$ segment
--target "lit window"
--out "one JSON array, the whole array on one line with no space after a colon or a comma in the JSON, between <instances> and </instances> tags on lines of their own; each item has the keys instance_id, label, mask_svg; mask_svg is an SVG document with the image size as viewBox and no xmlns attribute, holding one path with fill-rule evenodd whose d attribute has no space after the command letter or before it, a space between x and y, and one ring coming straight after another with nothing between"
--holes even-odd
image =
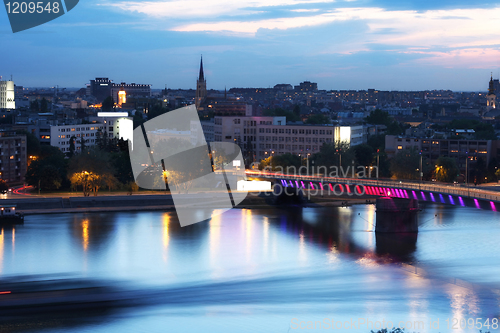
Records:
<instances>
[{"instance_id":1,"label":"lit window","mask_svg":"<svg viewBox=\"0 0 500 333\"><path fill-rule=\"evenodd\" d=\"M403 148L400 144L398 147L398 150L402 150Z\"/></svg>"}]
</instances>

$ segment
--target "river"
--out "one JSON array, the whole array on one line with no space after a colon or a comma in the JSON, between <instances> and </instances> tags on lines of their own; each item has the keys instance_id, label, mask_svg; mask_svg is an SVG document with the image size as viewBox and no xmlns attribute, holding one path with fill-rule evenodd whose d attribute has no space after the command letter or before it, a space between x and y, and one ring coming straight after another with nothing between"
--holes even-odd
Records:
<instances>
[{"instance_id":1,"label":"river","mask_svg":"<svg viewBox=\"0 0 500 333\"><path fill-rule=\"evenodd\" d=\"M373 205L361 205L344 208L303 208L235 209L204 222L181 228L173 212L94 213L27 216L23 226L2 230L0 237L0 278L27 276L39 279L80 278L98 280L103 284L134 292L143 290L158 291L158 296L150 304L123 308L90 318L84 316L72 324L42 324L35 331L55 332L283 332L324 330L337 325L337 331L368 332L390 322L396 326L403 324L408 332L479 332L479 329L460 325L459 319L482 318L476 323L490 324L490 328L482 327L482 331L497 331L491 324L500 316L500 213L475 209L427 204L419 215L419 236L381 236L374 233L375 209Z\"/></svg>"}]
</instances>

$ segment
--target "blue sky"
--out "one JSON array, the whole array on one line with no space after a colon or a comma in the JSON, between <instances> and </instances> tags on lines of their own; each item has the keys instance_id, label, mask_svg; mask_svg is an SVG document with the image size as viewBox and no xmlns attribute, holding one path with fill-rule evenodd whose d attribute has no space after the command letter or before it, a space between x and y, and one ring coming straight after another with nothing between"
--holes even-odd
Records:
<instances>
[{"instance_id":1,"label":"blue sky","mask_svg":"<svg viewBox=\"0 0 500 333\"><path fill-rule=\"evenodd\" d=\"M225 87L271 87L278 83L296 84L305 80L317 82L320 89L360 89L405 90L446 89L470 91L486 90L490 72L497 78L500 72L500 4L492 2L442 1L310 0L255 0L251 1L199 0L144 1L122 0L82 0L71 12L49 23L15 34L11 31L5 9L0 11L0 76L9 77L12 73L16 84L27 86L53 86L82 87L93 77L108 77L117 82L150 83L155 88L195 88L200 57L203 53L208 88L221 89Z\"/></svg>"}]
</instances>

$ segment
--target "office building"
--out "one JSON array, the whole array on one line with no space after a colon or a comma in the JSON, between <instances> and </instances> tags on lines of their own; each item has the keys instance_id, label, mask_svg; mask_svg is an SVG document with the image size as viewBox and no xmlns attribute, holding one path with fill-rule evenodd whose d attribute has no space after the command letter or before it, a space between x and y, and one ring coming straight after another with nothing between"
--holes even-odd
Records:
<instances>
[{"instance_id":1,"label":"office building","mask_svg":"<svg viewBox=\"0 0 500 333\"><path fill-rule=\"evenodd\" d=\"M90 80L90 84L87 84L87 88L86 93L87 95L95 97L98 103L102 103L107 97L111 96L116 104L124 100L124 96L145 97L151 97L151 85L147 84L136 84L134 83L128 84L124 82L117 84L113 83L109 78L97 78L94 80ZM120 94L120 90L121 91L126 92Z\"/></svg>"},{"instance_id":2,"label":"office building","mask_svg":"<svg viewBox=\"0 0 500 333\"><path fill-rule=\"evenodd\" d=\"M201 121L207 141L224 142L231 142L236 143L245 151L252 149L256 162L272 155L281 155L287 153L304 156L313 154L318 152L324 143L343 142L354 145L366 142L366 137L363 126L310 125L306 124L287 124L286 117L269 117L217 116L211 121Z\"/></svg>"},{"instance_id":3,"label":"office building","mask_svg":"<svg viewBox=\"0 0 500 333\"><path fill-rule=\"evenodd\" d=\"M81 142L83 139L86 147L94 146L96 144L99 134L110 139L114 138L126 140L132 140L133 126L133 121L131 117L128 117L128 113L124 112L100 112L97 117L90 117L92 124L66 125L50 126L50 144L55 147L58 147L62 152L66 153L70 152L70 141L73 137L75 141L75 152L81 151Z\"/></svg>"}]
</instances>

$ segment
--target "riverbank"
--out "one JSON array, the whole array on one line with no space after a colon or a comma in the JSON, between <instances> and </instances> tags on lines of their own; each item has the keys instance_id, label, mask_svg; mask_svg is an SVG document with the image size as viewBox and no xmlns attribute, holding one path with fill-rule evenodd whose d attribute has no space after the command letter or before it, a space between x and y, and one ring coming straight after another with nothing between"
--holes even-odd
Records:
<instances>
[{"instance_id":1,"label":"riverbank","mask_svg":"<svg viewBox=\"0 0 500 333\"><path fill-rule=\"evenodd\" d=\"M19 199L16 197L1 200L3 205L16 205L18 211L26 215L45 214L76 213L101 212L144 211L169 211L176 210L171 194L165 194L143 195L119 195L88 197L32 197ZM321 197L318 195L305 199L301 206L306 207L313 207L330 206L335 207L371 203L373 199L330 196ZM236 208L244 209L276 207L274 202L272 193L249 193L245 200L239 204ZM191 194L195 200L199 196L200 207L203 205L210 205L210 200L207 200L206 193Z\"/></svg>"}]
</instances>

